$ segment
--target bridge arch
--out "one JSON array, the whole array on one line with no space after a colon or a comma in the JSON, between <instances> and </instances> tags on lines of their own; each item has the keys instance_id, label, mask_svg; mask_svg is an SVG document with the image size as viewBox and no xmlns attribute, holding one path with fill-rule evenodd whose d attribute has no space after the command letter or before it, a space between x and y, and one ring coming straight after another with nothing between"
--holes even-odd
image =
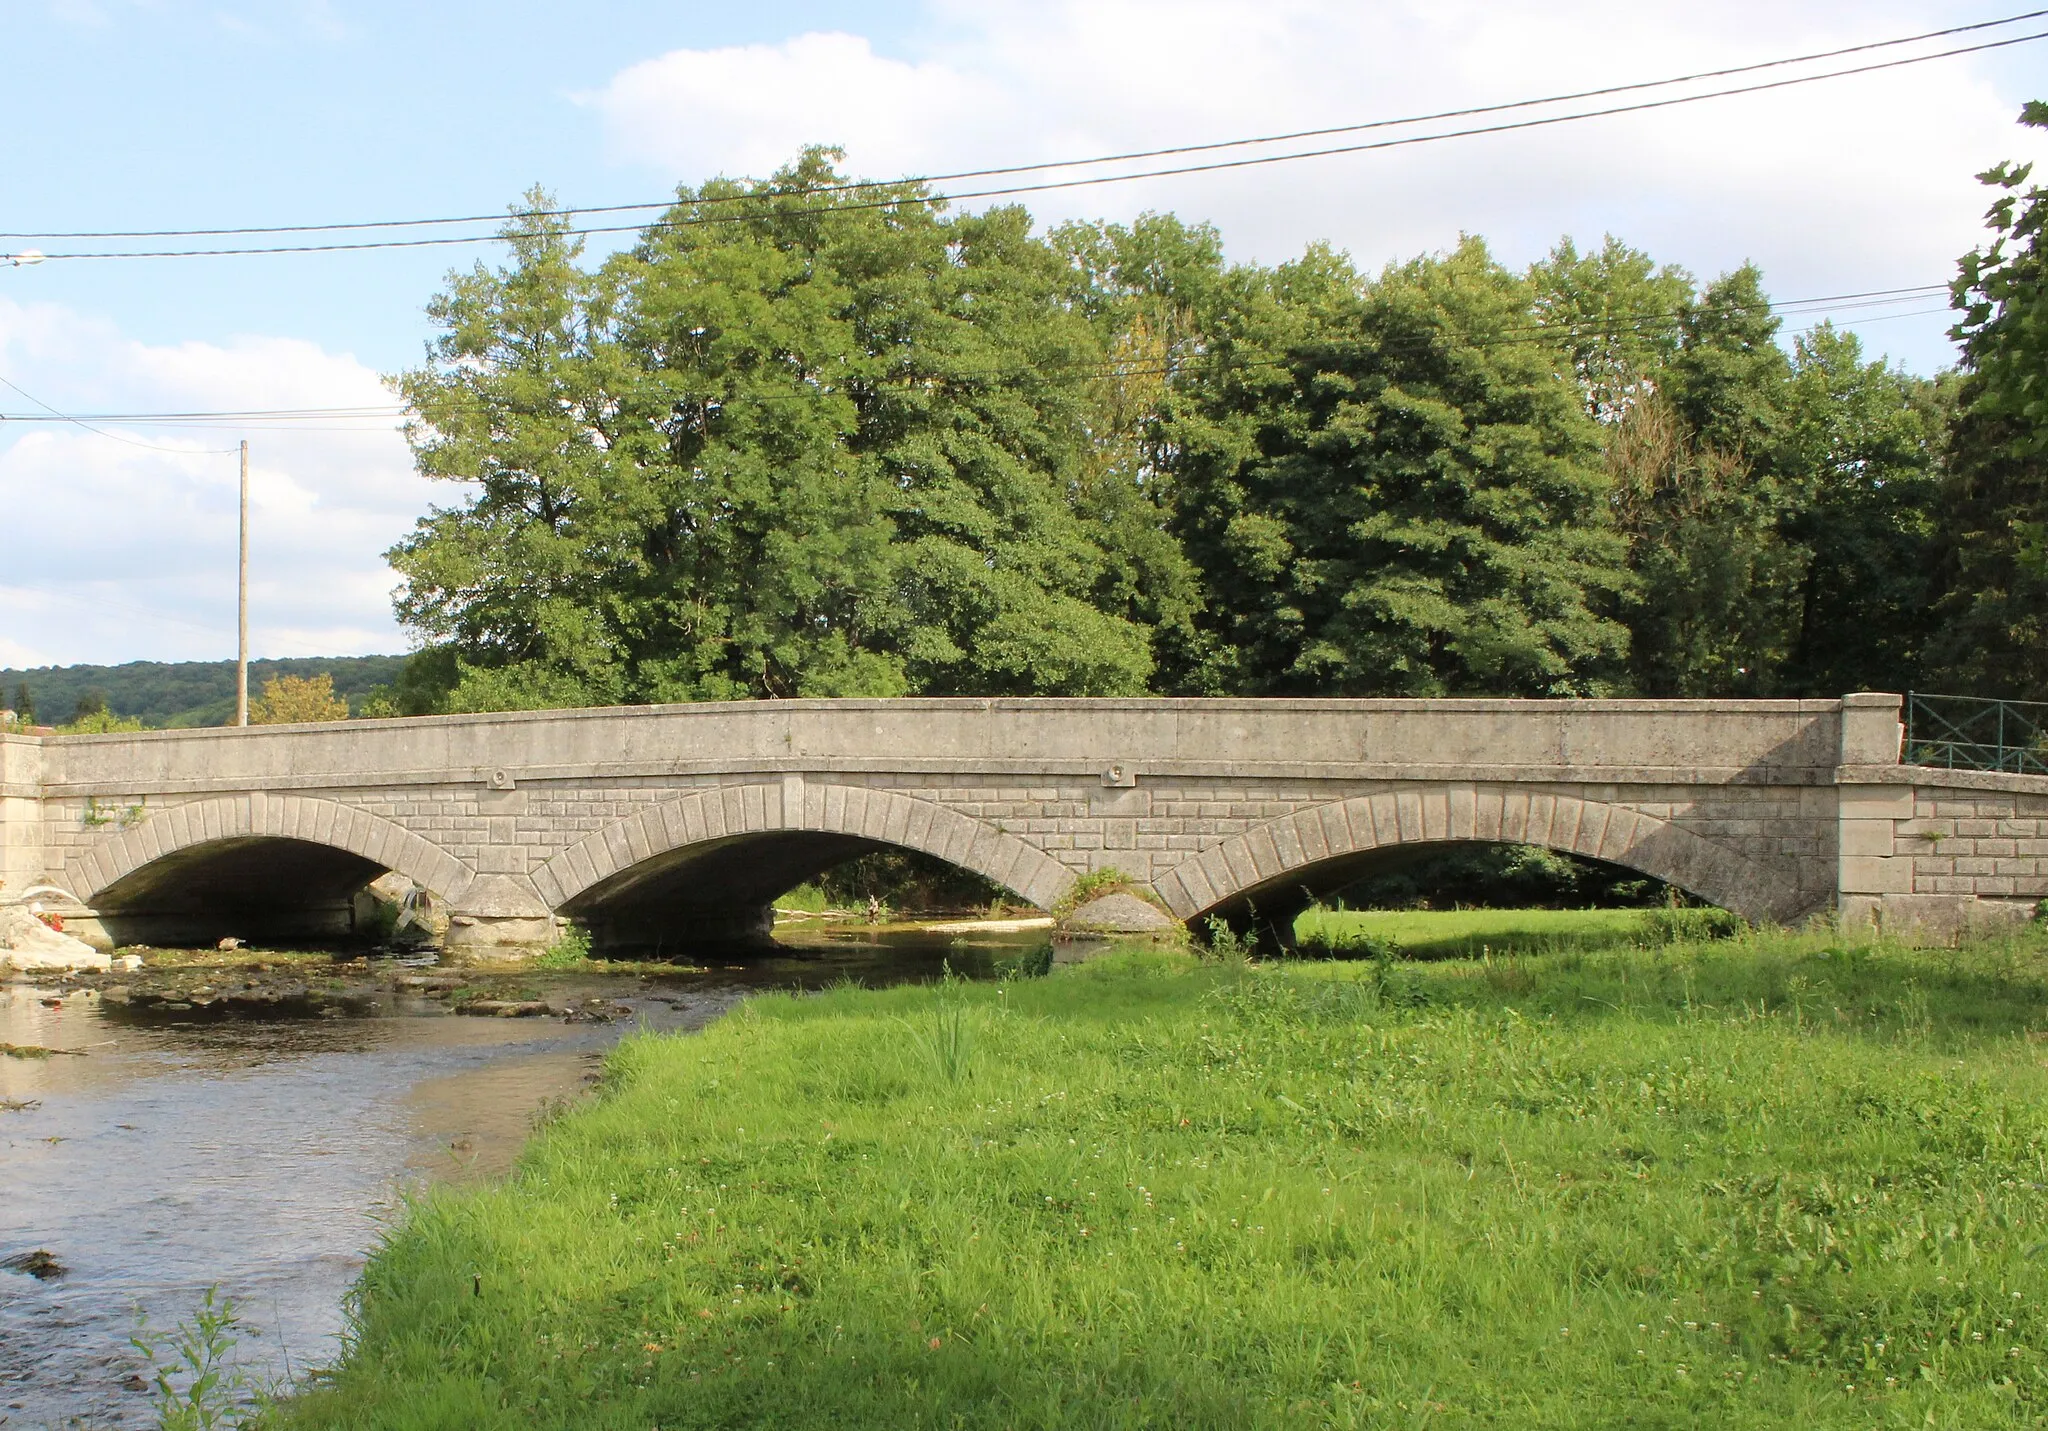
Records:
<instances>
[{"instance_id":1,"label":"bridge arch","mask_svg":"<svg viewBox=\"0 0 2048 1431\"><path fill-rule=\"evenodd\" d=\"M443 900L459 899L476 878L468 865L417 834L359 808L319 797L259 793L187 802L150 812L139 822L84 849L65 863L65 885L97 910L102 924L117 943L209 941L217 937L318 938L352 933L351 900L355 893L386 870L402 874Z\"/></svg>"},{"instance_id":2,"label":"bridge arch","mask_svg":"<svg viewBox=\"0 0 2048 1431\"><path fill-rule=\"evenodd\" d=\"M442 898L457 898L475 876L467 865L432 843L394 823L356 807L317 797L254 794L184 803L151 813L138 824L85 849L66 863L67 885L93 903L134 873L169 856L195 847L234 840L261 839L291 840L343 851L405 876Z\"/></svg>"},{"instance_id":3,"label":"bridge arch","mask_svg":"<svg viewBox=\"0 0 2048 1431\"><path fill-rule=\"evenodd\" d=\"M1800 891L1790 878L1668 821L1621 806L1569 794L1471 784L1399 789L1329 802L1254 826L1168 869L1153 884L1175 916L1189 921L1268 900L1278 909L1342 887L1372 865L1375 856L1431 844L1468 843L1530 844L1636 870L1749 919L1786 919L1805 912Z\"/></svg>"},{"instance_id":4,"label":"bridge arch","mask_svg":"<svg viewBox=\"0 0 2048 1431\"><path fill-rule=\"evenodd\" d=\"M686 899L707 916L722 908L739 918L738 934L765 930L771 898L849 858L886 846L921 851L972 872L1040 907L1050 906L1072 883L1076 874L1049 854L992 824L903 791L792 775L709 787L635 813L562 849L532 874L540 897L558 911L588 919L602 910Z\"/></svg>"}]
</instances>

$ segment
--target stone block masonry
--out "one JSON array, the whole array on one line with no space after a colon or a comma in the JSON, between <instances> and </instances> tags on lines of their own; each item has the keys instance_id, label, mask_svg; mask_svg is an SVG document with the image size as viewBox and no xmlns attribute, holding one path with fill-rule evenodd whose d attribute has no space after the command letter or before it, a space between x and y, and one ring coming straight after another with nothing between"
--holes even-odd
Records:
<instances>
[{"instance_id":1,"label":"stone block masonry","mask_svg":"<svg viewBox=\"0 0 2048 1431\"><path fill-rule=\"evenodd\" d=\"M908 700L708 704L56 738L0 736L0 898L39 880L72 889L119 938L163 930L329 928L355 888L386 869L409 876L453 910L458 941L532 943L567 915L621 947L689 928L757 929L772 898L835 863L876 847L915 848L975 871L1032 903L1049 906L1082 872L1117 867L1183 919L1277 917L1425 844L1529 843L1640 870L1751 918L1793 921L1822 911L1936 935L2025 914L2048 893L2048 779L1919 769L1899 765L1899 697L1866 693L1828 701Z\"/></svg>"}]
</instances>

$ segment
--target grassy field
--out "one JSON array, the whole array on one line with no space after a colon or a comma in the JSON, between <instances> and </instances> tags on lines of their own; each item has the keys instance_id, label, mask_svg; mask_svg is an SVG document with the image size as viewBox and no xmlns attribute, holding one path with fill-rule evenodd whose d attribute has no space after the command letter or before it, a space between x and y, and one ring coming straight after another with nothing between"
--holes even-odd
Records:
<instances>
[{"instance_id":1,"label":"grassy field","mask_svg":"<svg viewBox=\"0 0 2048 1431\"><path fill-rule=\"evenodd\" d=\"M1565 910L1535 909L1481 909L1446 911L1371 910L1355 911L1317 907L1302 914L1296 922L1296 936L1310 951L1320 947L1338 953L1366 944L1391 945L1403 958L1474 958L1601 949L1630 943L1665 944L1688 933L1700 937L1734 930L1734 920L1712 909L1611 909Z\"/></svg>"},{"instance_id":2,"label":"grassy field","mask_svg":"<svg viewBox=\"0 0 2048 1431\"><path fill-rule=\"evenodd\" d=\"M505 1186L433 1193L414 1205L363 1274L355 1339L343 1364L278 1416L300 1427L1384 1427L2012 1427L2041 1425L2048 1406L2048 1069L2048 963L2037 943L1922 953L1814 936L1745 935L1704 944L1431 962L1199 963L1186 955L1126 953L1031 981L755 999L702 1034L622 1044L601 1097L546 1127Z\"/></svg>"}]
</instances>

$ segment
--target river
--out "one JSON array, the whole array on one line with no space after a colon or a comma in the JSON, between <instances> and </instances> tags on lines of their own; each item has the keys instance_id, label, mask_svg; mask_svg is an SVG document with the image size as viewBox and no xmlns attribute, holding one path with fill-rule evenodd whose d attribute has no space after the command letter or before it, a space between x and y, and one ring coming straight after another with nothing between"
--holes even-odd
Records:
<instances>
[{"instance_id":1,"label":"river","mask_svg":"<svg viewBox=\"0 0 2048 1431\"><path fill-rule=\"evenodd\" d=\"M79 1051L35 1060L0 1056L0 1426L10 1430L155 1424L143 1359L129 1343L142 1318L159 1330L189 1318L209 1286L232 1298L240 1317L236 1358L253 1377L276 1384L337 1356L347 1290L408 1190L427 1180L502 1176L542 1110L588 1089L608 1048L626 1032L699 1028L754 990L822 987L848 977L872 986L937 978L946 966L974 978L1045 936L844 933L758 957L645 976L592 973L522 976L552 999L604 999L611 1023L452 1016L447 1002L397 989L346 1006L141 1008L44 985L0 984L0 1043Z\"/></svg>"}]
</instances>

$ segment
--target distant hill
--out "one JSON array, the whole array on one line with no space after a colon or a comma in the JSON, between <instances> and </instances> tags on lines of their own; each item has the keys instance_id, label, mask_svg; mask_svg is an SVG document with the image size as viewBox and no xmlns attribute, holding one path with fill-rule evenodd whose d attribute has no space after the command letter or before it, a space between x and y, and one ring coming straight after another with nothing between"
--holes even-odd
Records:
<instances>
[{"instance_id":1,"label":"distant hill","mask_svg":"<svg viewBox=\"0 0 2048 1431\"><path fill-rule=\"evenodd\" d=\"M235 662L132 662L114 666L81 665L24 669L0 668L0 708L12 708L24 683L32 696L37 721L57 725L71 719L82 697L95 690L104 695L108 709L118 716L139 718L150 727L185 727L229 724L234 714ZM372 687L393 683L408 658L401 655L257 660L250 662L250 692L252 700L260 696L265 680L282 675L305 677L329 674L337 692L349 700L352 713Z\"/></svg>"}]
</instances>

